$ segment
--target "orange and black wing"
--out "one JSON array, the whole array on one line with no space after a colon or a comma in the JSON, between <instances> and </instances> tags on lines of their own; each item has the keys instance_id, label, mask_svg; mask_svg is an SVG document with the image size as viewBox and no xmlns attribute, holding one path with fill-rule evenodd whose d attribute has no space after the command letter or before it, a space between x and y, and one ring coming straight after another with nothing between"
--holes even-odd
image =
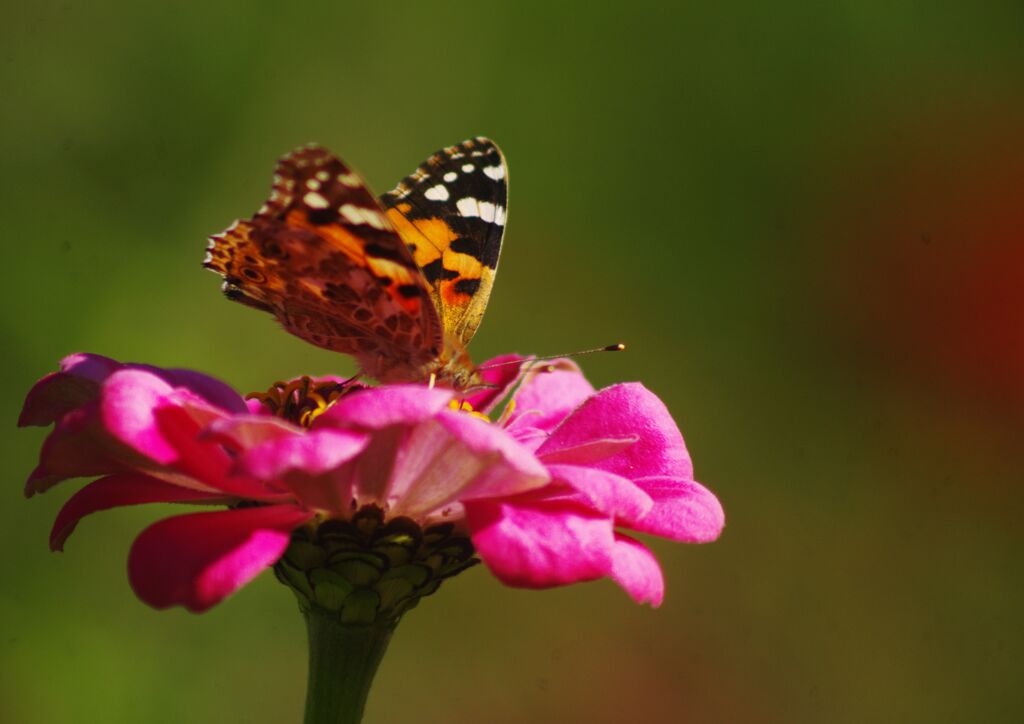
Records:
<instances>
[{"instance_id":1,"label":"orange and black wing","mask_svg":"<svg viewBox=\"0 0 1024 724\"><path fill-rule=\"evenodd\" d=\"M380 198L392 224L402 236L431 287L431 296L447 335L464 346L469 343L481 322L496 275L507 213L507 168L501 150L489 139L478 137L438 151L395 188Z\"/></svg>"},{"instance_id":2,"label":"orange and black wing","mask_svg":"<svg viewBox=\"0 0 1024 724\"><path fill-rule=\"evenodd\" d=\"M308 145L284 157L277 166L271 197L251 219L237 222L210 240L204 265L224 276L223 292L230 298L274 314L286 330L315 345L355 356L367 373L377 378L390 371L412 371L439 356L444 332L430 296L430 288L401 237L362 178L328 150Z\"/></svg>"}]
</instances>

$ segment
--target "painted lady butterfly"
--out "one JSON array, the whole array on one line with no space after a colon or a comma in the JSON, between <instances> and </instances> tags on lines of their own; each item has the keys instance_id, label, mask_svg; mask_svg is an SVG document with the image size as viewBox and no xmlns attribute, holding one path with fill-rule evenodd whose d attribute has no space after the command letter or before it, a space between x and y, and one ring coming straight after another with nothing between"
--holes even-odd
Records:
<instances>
[{"instance_id":1,"label":"painted lady butterfly","mask_svg":"<svg viewBox=\"0 0 1024 724\"><path fill-rule=\"evenodd\" d=\"M501 152L491 140L479 137L436 152L393 190L376 199L360 176L330 152L313 144L296 150L278 162L270 199L249 221L239 221L210 240L204 266L223 275L226 297L274 314L286 330L315 345L354 356L364 373L383 382L424 381L434 376L438 382L461 390L480 383L466 350L480 323L494 282L504 230L507 201L507 168Z\"/></svg>"}]
</instances>

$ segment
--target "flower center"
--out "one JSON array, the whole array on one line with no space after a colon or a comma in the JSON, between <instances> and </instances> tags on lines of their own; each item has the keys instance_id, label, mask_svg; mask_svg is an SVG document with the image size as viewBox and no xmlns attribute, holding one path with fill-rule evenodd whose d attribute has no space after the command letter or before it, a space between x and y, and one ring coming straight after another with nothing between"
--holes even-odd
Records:
<instances>
[{"instance_id":1,"label":"flower center","mask_svg":"<svg viewBox=\"0 0 1024 724\"><path fill-rule=\"evenodd\" d=\"M266 406L272 414L295 424L308 428L317 417L329 408L331 404L345 394L355 389L352 379L342 382L316 381L306 375L290 382L277 382L264 393L256 392L248 394L246 399L256 399Z\"/></svg>"}]
</instances>

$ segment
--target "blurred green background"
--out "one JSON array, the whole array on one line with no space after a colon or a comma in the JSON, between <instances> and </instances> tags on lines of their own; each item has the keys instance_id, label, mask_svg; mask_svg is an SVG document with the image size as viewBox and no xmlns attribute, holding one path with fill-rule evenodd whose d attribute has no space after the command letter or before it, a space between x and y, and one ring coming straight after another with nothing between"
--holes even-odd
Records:
<instances>
[{"instance_id":1,"label":"blurred green background","mask_svg":"<svg viewBox=\"0 0 1024 724\"><path fill-rule=\"evenodd\" d=\"M1015 722L1021 720L1022 505L1024 404L1024 146L1024 7L1019 2L463 3L259 3L7 2L0 45L4 283L0 285L5 485L0 512L0 720L7 722L287 722L300 720L305 674L305 632L291 595L267 575L207 615L152 611L133 598L123 569L132 537L169 507L114 511L85 521L62 555L47 553L48 526L75 482L26 503L20 493L44 432L13 429L22 397L33 382L74 350L208 371L246 392L298 373L348 373L351 363L285 335L265 315L221 299L217 277L199 268L206 237L261 205L276 157L300 143L317 140L343 155L383 192L439 146L484 133L501 143L511 167L511 215L499 281L473 351L478 360L503 351L556 352L624 340L631 351L583 361L595 384L639 378L666 400L684 431L700 478L723 500L729 523L720 542L698 548L654 542L669 584L662 609L639 608L607 581L540 593L503 588L480 567L448 584L403 621L371 695L367 722Z\"/></svg>"}]
</instances>

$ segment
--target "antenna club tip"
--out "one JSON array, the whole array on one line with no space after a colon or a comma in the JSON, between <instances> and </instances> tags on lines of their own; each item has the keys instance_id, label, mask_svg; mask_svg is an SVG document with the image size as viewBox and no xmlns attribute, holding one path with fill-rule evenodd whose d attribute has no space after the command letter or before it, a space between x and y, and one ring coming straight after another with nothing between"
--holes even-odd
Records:
<instances>
[{"instance_id":1,"label":"antenna club tip","mask_svg":"<svg viewBox=\"0 0 1024 724\"><path fill-rule=\"evenodd\" d=\"M623 351L626 349L626 345L623 343L617 343L608 346L604 348L604 351L610 351L608 352L619 351Z\"/></svg>"}]
</instances>

